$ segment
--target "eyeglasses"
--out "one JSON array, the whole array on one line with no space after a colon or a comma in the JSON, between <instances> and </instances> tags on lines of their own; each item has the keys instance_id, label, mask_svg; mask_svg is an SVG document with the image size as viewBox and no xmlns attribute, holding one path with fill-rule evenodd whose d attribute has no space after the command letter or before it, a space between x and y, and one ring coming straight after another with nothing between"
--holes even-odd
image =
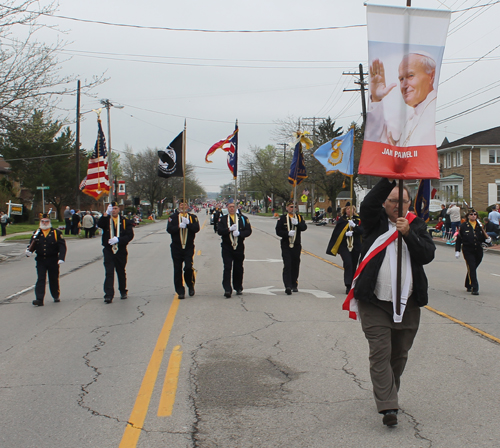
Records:
<instances>
[{"instance_id":1,"label":"eyeglasses","mask_svg":"<svg viewBox=\"0 0 500 448\"><path fill-rule=\"evenodd\" d=\"M399 203L399 199L388 199L385 201L392 203L392 204L396 204ZM410 203L412 201L408 200L403 200L403 203L406 204Z\"/></svg>"},{"instance_id":2,"label":"eyeglasses","mask_svg":"<svg viewBox=\"0 0 500 448\"><path fill-rule=\"evenodd\" d=\"M478 214L476 213L469 213L469 216L478 216Z\"/></svg>"},{"instance_id":3,"label":"eyeglasses","mask_svg":"<svg viewBox=\"0 0 500 448\"><path fill-rule=\"evenodd\" d=\"M50 223L50 220L41 220L42 223Z\"/></svg>"}]
</instances>

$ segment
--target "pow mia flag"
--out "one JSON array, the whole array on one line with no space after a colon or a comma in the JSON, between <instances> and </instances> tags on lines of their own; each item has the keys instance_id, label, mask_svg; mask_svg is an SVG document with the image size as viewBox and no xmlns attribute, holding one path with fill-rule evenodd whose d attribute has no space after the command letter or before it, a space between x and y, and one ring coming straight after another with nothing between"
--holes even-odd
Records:
<instances>
[{"instance_id":1,"label":"pow mia flag","mask_svg":"<svg viewBox=\"0 0 500 448\"><path fill-rule=\"evenodd\" d=\"M159 160L158 169L158 176L166 178L173 177L184 177L183 154L183 132L181 132L168 146L165 150L158 151Z\"/></svg>"}]
</instances>

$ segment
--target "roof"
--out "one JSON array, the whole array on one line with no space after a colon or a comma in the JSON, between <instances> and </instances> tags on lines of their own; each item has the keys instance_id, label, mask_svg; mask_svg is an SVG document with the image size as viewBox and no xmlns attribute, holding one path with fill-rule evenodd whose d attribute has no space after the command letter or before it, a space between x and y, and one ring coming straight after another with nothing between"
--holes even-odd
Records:
<instances>
[{"instance_id":1,"label":"roof","mask_svg":"<svg viewBox=\"0 0 500 448\"><path fill-rule=\"evenodd\" d=\"M440 179L439 179L440 181L449 180L463 180L464 178L464 176L456 173L452 173L452 174L447 176Z\"/></svg>"},{"instance_id":2,"label":"roof","mask_svg":"<svg viewBox=\"0 0 500 448\"><path fill-rule=\"evenodd\" d=\"M10 171L10 164L3 159L3 157L0 157L0 173L3 174L8 174Z\"/></svg>"},{"instance_id":3,"label":"roof","mask_svg":"<svg viewBox=\"0 0 500 448\"><path fill-rule=\"evenodd\" d=\"M461 146L467 146L496 145L500 145L500 126L493 128L487 130L478 132L449 143L442 142L444 143L437 149L439 150L451 148Z\"/></svg>"}]
</instances>

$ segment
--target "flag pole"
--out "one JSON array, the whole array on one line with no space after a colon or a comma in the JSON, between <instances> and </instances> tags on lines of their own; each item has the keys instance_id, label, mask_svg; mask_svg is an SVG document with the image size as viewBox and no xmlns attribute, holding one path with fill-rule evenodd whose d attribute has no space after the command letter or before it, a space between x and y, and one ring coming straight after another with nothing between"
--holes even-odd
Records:
<instances>
[{"instance_id":1,"label":"flag pole","mask_svg":"<svg viewBox=\"0 0 500 448\"><path fill-rule=\"evenodd\" d=\"M234 169L236 173L233 177L234 177L234 199L235 207L237 210L237 175L237 166L238 148L238 144L236 144L235 151L235 165ZM235 127L235 129L238 129L238 120L236 120ZM236 142L238 142L238 133L235 134L236 138Z\"/></svg>"},{"instance_id":2,"label":"flag pole","mask_svg":"<svg viewBox=\"0 0 500 448\"><path fill-rule=\"evenodd\" d=\"M396 284L396 314L401 316L401 280L402 258L402 234L398 231L397 249L397 261ZM399 191L398 202L398 217L402 217L403 205L403 180L399 178L398 187ZM411 8L411 0L406 0L406 6Z\"/></svg>"},{"instance_id":3,"label":"flag pole","mask_svg":"<svg viewBox=\"0 0 500 448\"><path fill-rule=\"evenodd\" d=\"M185 192L186 179L185 181L186 175L185 177L186 167L186 119L185 119L183 136L182 143L183 173L183 201L187 202L186 201ZM185 217L185 213L184 211L184 215Z\"/></svg>"}]
</instances>

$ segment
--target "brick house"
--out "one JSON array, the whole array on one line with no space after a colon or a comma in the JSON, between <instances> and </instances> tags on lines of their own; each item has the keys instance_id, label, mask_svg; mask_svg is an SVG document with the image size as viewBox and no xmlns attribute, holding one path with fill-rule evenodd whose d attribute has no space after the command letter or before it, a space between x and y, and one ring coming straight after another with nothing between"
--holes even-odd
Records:
<instances>
[{"instance_id":1,"label":"brick house","mask_svg":"<svg viewBox=\"0 0 500 448\"><path fill-rule=\"evenodd\" d=\"M444 202L458 201L465 200L469 206L481 211L486 210L487 206L500 202L500 126L488 130L481 131L455 141L443 143L438 149L438 154L441 176L438 189L440 199Z\"/></svg>"}]
</instances>

